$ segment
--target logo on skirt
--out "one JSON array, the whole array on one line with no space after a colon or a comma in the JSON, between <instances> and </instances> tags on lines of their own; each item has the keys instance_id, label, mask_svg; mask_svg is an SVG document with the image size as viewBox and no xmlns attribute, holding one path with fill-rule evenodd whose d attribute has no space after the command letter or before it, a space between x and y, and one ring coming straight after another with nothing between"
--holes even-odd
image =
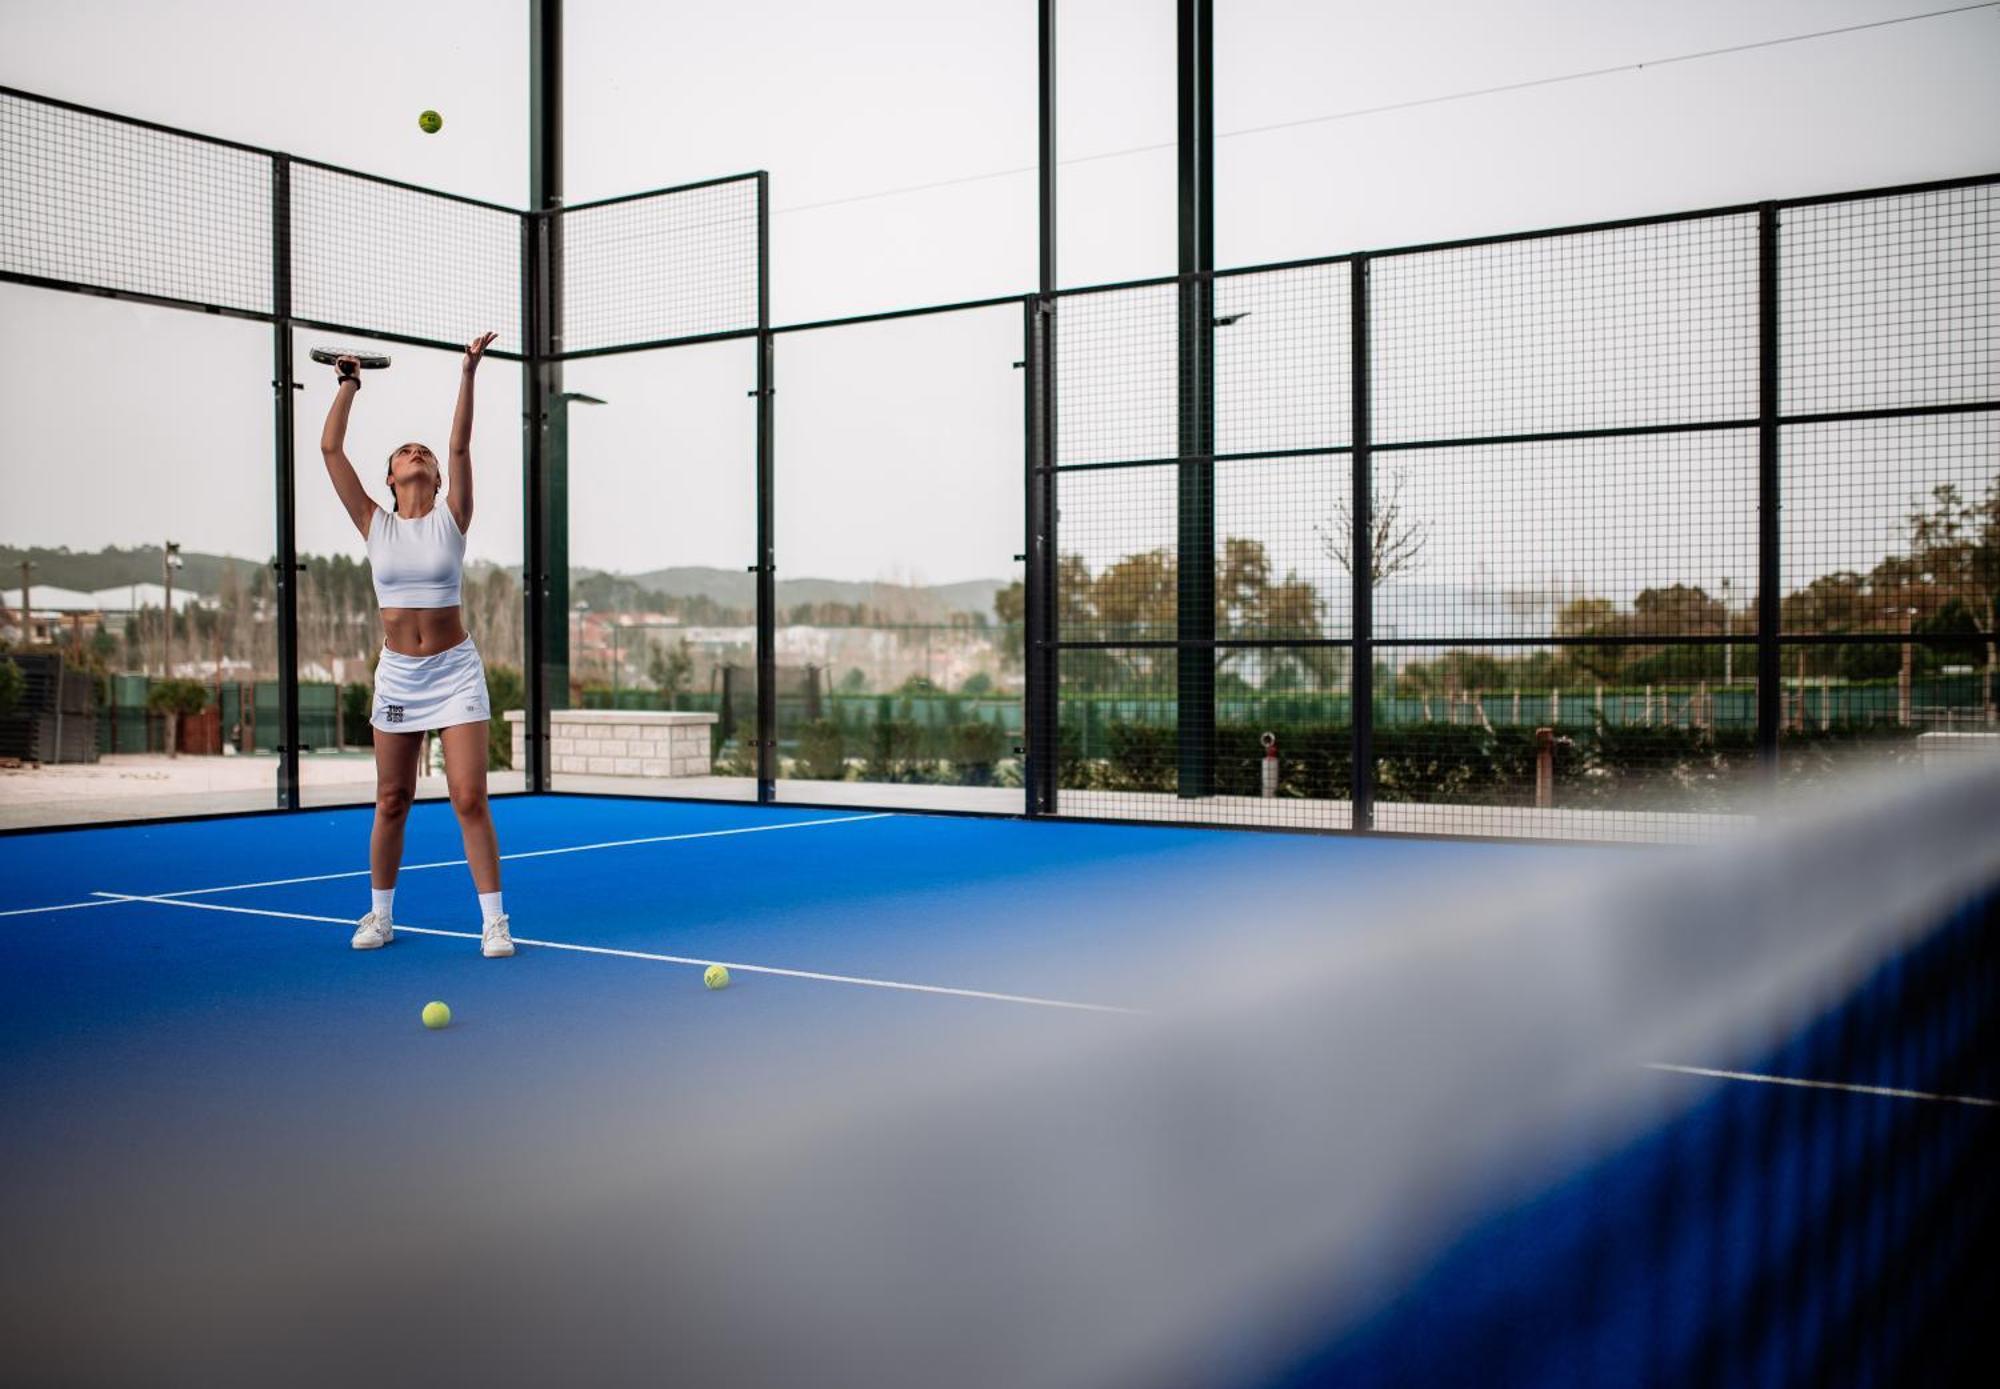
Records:
<instances>
[{"instance_id":1,"label":"logo on skirt","mask_svg":"<svg viewBox=\"0 0 2000 1389\"><path fill-rule=\"evenodd\" d=\"M389 723L401 723L404 718L404 705L384 705L384 720Z\"/></svg>"}]
</instances>

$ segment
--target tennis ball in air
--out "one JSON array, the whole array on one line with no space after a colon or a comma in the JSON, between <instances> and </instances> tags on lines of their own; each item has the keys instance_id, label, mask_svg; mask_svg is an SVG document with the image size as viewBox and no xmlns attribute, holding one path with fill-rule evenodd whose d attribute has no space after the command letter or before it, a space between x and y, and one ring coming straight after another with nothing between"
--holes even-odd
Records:
<instances>
[{"instance_id":1,"label":"tennis ball in air","mask_svg":"<svg viewBox=\"0 0 2000 1389\"><path fill-rule=\"evenodd\" d=\"M711 964L706 969L703 976L706 987L712 990L717 990L727 987L730 982L730 976L726 967L720 964Z\"/></svg>"},{"instance_id":2,"label":"tennis ball in air","mask_svg":"<svg viewBox=\"0 0 2000 1389\"><path fill-rule=\"evenodd\" d=\"M423 1025L428 1029L437 1030L446 1027L452 1018L449 1007L441 1001L432 1001L425 1006L422 1012Z\"/></svg>"},{"instance_id":3,"label":"tennis ball in air","mask_svg":"<svg viewBox=\"0 0 2000 1389\"><path fill-rule=\"evenodd\" d=\"M426 110L419 115L418 122L421 130L428 134L436 134L441 128L443 123L441 115L436 110Z\"/></svg>"}]
</instances>

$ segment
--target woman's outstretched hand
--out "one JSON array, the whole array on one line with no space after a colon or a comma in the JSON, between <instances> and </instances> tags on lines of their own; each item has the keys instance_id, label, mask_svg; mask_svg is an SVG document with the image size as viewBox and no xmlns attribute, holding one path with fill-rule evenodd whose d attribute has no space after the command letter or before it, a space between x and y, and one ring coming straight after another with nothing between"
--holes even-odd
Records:
<instances>
[{"instance_id":1,"label":"woman's outstretched hand","mask_svg":"<svg viewBox=\"0 0 2000 1389\"><path fill-rule=\"evenodd\" d=\"M483 357L484 352L496 338L497 334L493 332L487 332L470 342L467 347L462 369L465 374L469 376L475 373Z\"/></svg>"},{"instance_id":2,"label":"woman's outstretched hand","mask_svg":"<svg viewBox=\"0 0 2000 1389\"><path fill-rule=\"evenodd\" d=\"M334 363L337 379L337 385L339 381L353 380L359 386L360 363L358 357L351 355L345 355L338 358Z\"/></svg>"}]
</instances>

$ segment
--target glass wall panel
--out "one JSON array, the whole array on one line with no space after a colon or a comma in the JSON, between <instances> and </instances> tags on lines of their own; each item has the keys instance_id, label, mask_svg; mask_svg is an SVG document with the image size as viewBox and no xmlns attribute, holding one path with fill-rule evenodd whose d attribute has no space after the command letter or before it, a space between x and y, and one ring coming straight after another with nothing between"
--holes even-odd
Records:
<instances>
[{"instance_id":1,"label":"glass wall panel","mask_svg":"<svg viewBox=\"0 0 2000 1389\"><path fill-rule=\"evenodd\" d=\"M781 336L778 342L777 510L779 729L783 799L1020 812L1023 574L1024 378L1012 365L1022 356L1022 312L1012 306Z\"/></svg>"},{"instance_id":2,"label":"glass wall panel","mask_svg":"<svg viewBox=\"0 0 2000 1389\"><path fill-rule=\"evenodd\" d=\"M272 579L275 521L270 328L259 324L5 285L0 291L0 453L7 482L0 527L0 827L265 809L276 806L276 654Z\"/></svg>"},{"instance_id":3,"label":"glass wall panel","mask_svg":"<svg viewBox=\"0 0 2000 1389\"><path fill-rule=\"evenodd\" d=\"M559 790L754 800L756 789L756 559L755 341L744 340L574 361L565 366L568 431L568 689L552 692L552 785Z\"/></svg>"}]
</instances>

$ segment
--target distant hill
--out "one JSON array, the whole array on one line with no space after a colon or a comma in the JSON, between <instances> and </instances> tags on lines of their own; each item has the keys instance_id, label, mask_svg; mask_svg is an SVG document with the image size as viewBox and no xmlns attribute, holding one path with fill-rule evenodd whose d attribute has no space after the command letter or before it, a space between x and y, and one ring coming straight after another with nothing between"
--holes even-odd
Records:
<instances>
[{"instance_id":1,"label":"distant hill","mask_svg":"<svg viewBox=\"0 0 2000 1389\"><path fill-rule=\"evenodd\" d=\"M1002 580L978 579L937 586L918 586L782 576L776 586L780 611L802 604L833 603L864 604L901 614L911 621L941 621L956 611L993 616L993 596L1007 585ZM680 599L703 597L724 608L751 610L755 602L755 576L744 571L692 566L667 568L630 576L578 569L574 583L576 594L600 610L640 608L648 594ZM61 548L0 546L0 590L18 586L21 560L34 563L33 583L87 592L141 582L161 582L161 553L157 547L108 548L97 552L75 552ZM184 550L175 585L206 594L218 592L224 572L233 567L247 587L265 566L254 560ZM468 568L477 575L501 567L477 561Z\"/></svg>"},{"instance_id":2,"label":"distant hill","mask_svg":"<svg viewBox=\"0 0 2000 1389\"><path fill-rule=\"evenodd\" d=\"M52 549L0 546L0 588L18 587L22 560L34 563L33 583L88 592L137 583L162 581L162 556L159 547L111 548L95 552L73 552L63 548ZM223 573L234 567L247 587L264 565L256 561L183 550L184 567L176 573L175 585L211 595L220 589Z\"/></svg>"},{"instance_id":3,"label":"distant hill","mask_svg":"<svg viewBox=\"0 0 2000 1389\"><path fill-rule=\"evenodd\" d=\"M1007 586L1004 580L978 579L937 586L922 586L781 576L776 585L778 605L781 611L797 605L827 603L862 604L905 614L912 621L942 620L954 612L978 613L992 618L994 595ZM578 588L588 584L607 594L649 592L672 598L704 597L724 607L748 609L755 603L755 574L708 567L674 567L632 575L611 575L579 570Z\"/></svg>"}]
</instances>

